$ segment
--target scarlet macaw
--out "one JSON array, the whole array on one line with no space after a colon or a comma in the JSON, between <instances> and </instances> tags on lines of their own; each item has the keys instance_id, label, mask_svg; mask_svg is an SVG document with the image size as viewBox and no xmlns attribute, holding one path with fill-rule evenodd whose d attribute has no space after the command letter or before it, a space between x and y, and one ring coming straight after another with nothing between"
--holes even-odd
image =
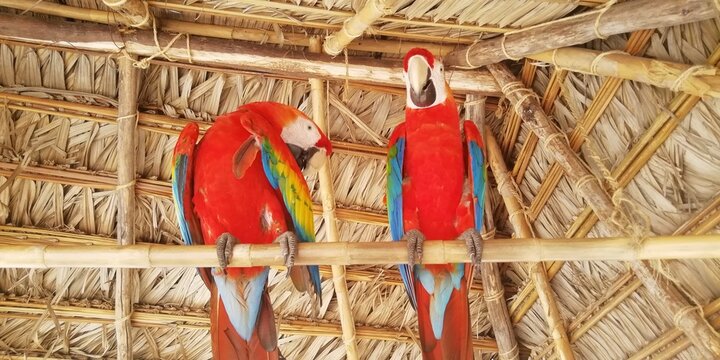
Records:
<instances>
[{"instance_id":1,"label":"scarlet macaw","mask_svg":"<svg viewBox=\"0 0 720 360\"><path fill-rule=\"evenodd\" d=\"M482 252L482 239L479 232L482 227L485 182L487 177L484 161L484 147L480 133L474 123L467 121L461 124L452 92L445 81L442 64L426 49L416 48L409 51L404 58L404 79L406 86L406 113L405 122L397 126L390 138L387 168L387 204L391 235L394 241L403 240L408 242L409 265L399 265L404 284L412 305L417 310L423 359L473 359L468 300L468 287L473 267L478 269ZM451 264L421 265L423 244L426 238L432 239L460 239L466 242L473 264ZM462 125L465 137L460 134Z\"/></svg>"},{"instance_id":2,"label":"scarlet macaw","mask_svg":"<svg viewBox=\"0 0 720 360\"><path fill-rule=\"evenodd\" d=\"M227 268L235 243L263 244L277 241L283 246L287 265L295 287L302 291L314 291L319 300L321 292L318 266L293 266L297 241L315 242L313 217L309 190L301 171L305 166L320 167L332 149L329 140L306 115L294 108L279 103L259 102L244 105L234 112L219 117L196 146L199 135L198 125L192 123L186 126L181 133L174 151L173 191L182 237L186 245L201 244L215 244L221 268L198 269L211 294L211 339L214 359L277 359L279 355L274 317L267 290L269 267Z\"/></svg>"}]
</instances>

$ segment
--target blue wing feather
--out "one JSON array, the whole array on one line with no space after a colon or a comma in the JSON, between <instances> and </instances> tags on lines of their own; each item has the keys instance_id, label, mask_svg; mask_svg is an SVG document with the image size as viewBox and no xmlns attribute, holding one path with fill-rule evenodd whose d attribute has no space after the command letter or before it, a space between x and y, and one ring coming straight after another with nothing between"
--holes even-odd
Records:
<instances>
[{"instance_id":1,"label":"blue wing feather","mask_svg":"<svg viewBox=\"0 0 720 360\"><path fill-rule=\"evenodd\" d=\"M404 234L403 209L403 199L402 195L403 181L403 166L406 141L403 123L394 130L388 154L386 175L387 181L387 203L389 223L391 232L392 241L400 241ZM418 306L414 290L414 277L412 273L412 269L406 264L399 264L398 268L406 290L407 294L414 309Z\"/></svg>"},{"instance_id":2,"label":"blue wing feather","mask_svg":"<svg viewBox=\"0 0 720 360\"><path fill-rule=\"evenodd\" d=\"M187 155L182 154L177 156L172 179L172 192L175 200L176 210L178 217L180 230L182 239L185 245L193 245L193 238L189 226L189 222L183 209L185 208L185 200L182 192L185 190L187 177L188 157Z\"/></svg>"},{"instance_id":3,"label":"blue wing feather","mask_svg":"<svg viewBox=\"0 0 720 360\"><path fill-rule=\"evenodd\" d=\"M479 143L476 141L470 139L468 148L472 181L472 188L474 204L474 212L475 226L478 231L482 230L484 213L485 183L486 175L486 169L484 165L484 155Z\"/></svg>"}]
</instances>

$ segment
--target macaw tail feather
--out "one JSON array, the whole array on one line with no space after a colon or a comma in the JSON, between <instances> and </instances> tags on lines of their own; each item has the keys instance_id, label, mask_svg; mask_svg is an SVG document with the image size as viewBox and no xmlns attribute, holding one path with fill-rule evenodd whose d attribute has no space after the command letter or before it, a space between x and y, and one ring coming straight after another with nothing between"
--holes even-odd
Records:
<instances>
[{"instance_id":1,"label":"macaw tail feather","mask_svg":"<svg viewBox=\"0 0 720 360\"><path fill-rule=\"evenodd\" d=\"M273 312L267 290L263 294L260 310L254 332L248 341L244 340L232 326L224 305L218 294L217 288L213 285L211 289L211 336L213 359L220 360L276 360L281 359L277 343L277 334Z\"/></svg>"},{"instance_id":2,"label":"macaw tail feather","mask_svg":"<svg viewBox=\"0 0 720 360\"><path fill-rule=\"evenodd\" d=\"M415 293L417 301L418 319L421 347L424 360L473 360L473 354L470 325L467 282L462 280L459 288L452 291L445 309L441 336L436 340L431 319L432 297L419 282L415 282Z\"/></svg>"}]
</instances>

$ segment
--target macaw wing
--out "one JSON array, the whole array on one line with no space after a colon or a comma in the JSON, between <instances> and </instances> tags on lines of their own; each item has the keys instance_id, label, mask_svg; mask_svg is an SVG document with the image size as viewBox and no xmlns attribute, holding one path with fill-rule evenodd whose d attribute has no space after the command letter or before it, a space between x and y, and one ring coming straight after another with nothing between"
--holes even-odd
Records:
<instances>
[{"instance_id":1,"label":"macaw wing","mask_svg":"<svg viewBox=\"0 0 720 360\"><path fill-rule=\"evenodd\" d=\"M174 150L172 176L172 191L182 239L185 245L200 245L204 244L199 220L195 214L192 206L194 157L195 145L199 136L199 129L196 123L190 123L181 132ZM198 271L206 286L210 287L211 281L210 269L206 268L199 268Z\"/></svg>"},{"instance_id":2,"label":"macaw wing","mask_svg":"<svg viewBox=\"0 0 720 360\"><path fill-rule=\"evenodd\" d=\"M485 191L487 176L487 170L485 165L484 146L482 137L476 125L471 121L464 121L464 129L468 162L468 176L471 181L472 193L474 212L475 227L478 231L482 231L485 199Z\"/></svg>"},{"instance_id":3,"label":"macaw wing","mask_svg":"<svg viewBox=\"0 0 720 360\"><path fill-rule=\"evenodd\" d=\"M242 121L243 126L256 137L260 146L261 157L264 171L267 178L272 187L280 191L288 214L292 221L294 230L301 242L315 242L314 221L310 192L304 177L293 155L278 133L271 128L269 123L263 117L248 111ZM313 285L318 298L321 299L321 283L318 265L311 265L307 266L309 277ZM292 267L295 274L291 273L294 283L299 290L305 290L299 287L302 281L296 279L303 276L296 272L303 267Z\"/></svg>"},{"instance_id":4,"label":"macaw wing","mask_svg":"<svg viewBox=\"0 0 720 360\"><path fill-rule=\"evenodd\" d=\"M405 132L405 125L404 123L397 126L390 137L386 171L386 181L387 185L386 194L386 198L389 222L392 240L397 241L401 240L404 234L403 207L403 166L406 143ZM411 267L406 264L398 264L399 270L406 290L412 305L415 309L417 305L414 288L414 278Z\"/></svg>"}]
</instances>

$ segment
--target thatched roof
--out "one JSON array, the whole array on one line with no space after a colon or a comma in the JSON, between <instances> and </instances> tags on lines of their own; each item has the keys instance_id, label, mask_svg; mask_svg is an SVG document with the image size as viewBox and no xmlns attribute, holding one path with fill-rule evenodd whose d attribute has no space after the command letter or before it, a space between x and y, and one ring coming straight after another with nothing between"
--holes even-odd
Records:
<instances>
[{"instance_id":1,"label":"thatched roof","mask_svg":"<svg viewBox=\"0 0 720 360\"><path fill-rule=\"evenodd\" d=\"M505 63L536 96L560 136L544 137L538 121L514 113L534 100L530 93L511 93L495 81L501 68L447 71L460 101L485 111L485 121L497 140L512 179L517 211L510 211L495 184L509 177L493 168L490 196L498 238L525 237L515 222L529 221L534 238L720 234L720 92L714 67L720 59L720 27L714 1L610 1L520 0L386 0L394 13L382 15L336 59L308 53L309 37L333 35L367 1L238 1L130 1L112 10L100 0L1 0L0 5L0 244L114 245L118 227L134 223L135 242L181 245L169 184L172 152L179 130L190 120L209 126L214 117L247 102L265 100L284 102L312 115L313 105L308 77L326 79L329 134L336 147L331 170L340 240L363 242L389 241L384 202L385 174L384 147L393 128L403 120L405 99L396 62L408 48L420 44L452 59L465 59L463 50L470 49L470 64L496 63L497 57L525 57ZM649 264L608 261L547 263L547 270L525 263L499 264L500 288L476 279L470 300L477 358L487 359L513 349L503 349L509 337L518 339L520 358L556 358L564 341L580 359L696 358L719 351L719 335L709 329L720 327L720 264L717 259L656 261ZM116 311L117 269L54 268L42 270L0 269L0 358L115 358L118 353L116 329L124 316ZM130 271L130 349L136 358L210 359L208 293L195 270L187 268L155 268ZM355 331L356 354L362 359L418 359L416 314L408 302L395 266L347 266L346 283ZM347 354L330 266L323 266L323 309L313 318L310 299L296 291L282 269L271 270L269 288L281 335L279 348L288 359L343 359ZM121 133L137 141L137 151L129 157L119 152L118 117L123 117L122 66L138 73L139 130ZM583 173L568 173L552 143L566 139L581 161ZM571 19L544 33L548 44L577 47L569 57L534 39L533 28L564 18ZM316 225L319 241L327 241L317 177L308 178L316 204ZM133 162L138 175L132 192L118 184L118 168ZM122 196L132 196L134 219L118 226L118 208ZM489 315L502 317L497 306L507 306L513 326L507 331L494 330ZM621 230L602 214L609 204L621 214L634 214ZM497 305L482 296L501 288L506 292ZM629 59L615 53L594 55L587 50L622 51L644 59ZM588 197L587 183L597 180L603 194ZM536 286L552 295L551 305L537 299ZM577 17L587 31L563 27ZM567 43L580 34L602 39ZM623 5L641 6L644 11L623 12ZM554 338L547 321L557 326ZM548 306L558 312L546 317ZM544 51L546 62L535 60ZM643 277L641 266L653 274ZM653 288L652 276L662 285Z\"/></svg>"}]
</instances>

